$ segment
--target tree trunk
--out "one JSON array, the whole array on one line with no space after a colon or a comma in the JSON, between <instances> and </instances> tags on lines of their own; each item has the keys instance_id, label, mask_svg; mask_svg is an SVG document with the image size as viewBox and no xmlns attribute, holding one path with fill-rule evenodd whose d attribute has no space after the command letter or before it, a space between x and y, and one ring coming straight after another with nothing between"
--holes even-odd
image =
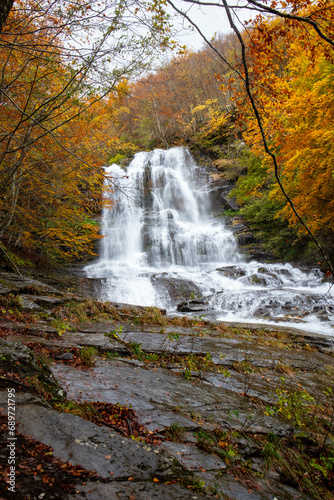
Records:
<instances>
[{"instance_id":1,"label":"tree trunk","mask_svg":"<svg viewBox=\"0 0 334 500\"><path fill-rule=\"evenodd\" d=\"M1 33L8 17L10 11L13 5L14 1L15 0L0 0L0 33Z\"/></svg>"},{"instance_id":2,"label":"tree trunk","mask_svg":"<svg viewBox=\"0 0 334 500\"><path fill-rule=\"evenodd\" d=\"M22 276L22 275L15 263L7 252L4 246L0 242L0 259L4 260L6 267L7 268L13 272L14 272L19 275Z\"/></svg>"}]
</instances>

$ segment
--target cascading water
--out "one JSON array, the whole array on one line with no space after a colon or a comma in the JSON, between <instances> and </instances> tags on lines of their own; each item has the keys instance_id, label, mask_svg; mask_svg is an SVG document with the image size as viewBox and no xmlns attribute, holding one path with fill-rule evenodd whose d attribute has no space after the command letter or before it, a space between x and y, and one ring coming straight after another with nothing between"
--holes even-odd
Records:
<instances>
[{"instance_id":1,"label":"cascading water","mask_svg":"<svg viewBox=\"0 0 334 500\"><path fill-rule=\"evenodd\" d=\"M110 192L109 196L114 208L103 210L101 252L99 261L85 268L89 277L104 278L101 299L140 305L165 307L174 312L178 303L195 297L205 301L209 310L215 311L219 318L234 321L268 322L273 320L277 322L289 319L300 328L331 335L334 309L332 296L317 270L307 274L287 264L262 264L253 261L246 263L239 254L233 234L225 228L222 220L216 220L212 217L207 175L196 165L188 151L182 148L173 148L167 151L159 150L137 153L126 171L115 164L105 169L111 180L119 189Z\"/></svg>"}]
</instances>

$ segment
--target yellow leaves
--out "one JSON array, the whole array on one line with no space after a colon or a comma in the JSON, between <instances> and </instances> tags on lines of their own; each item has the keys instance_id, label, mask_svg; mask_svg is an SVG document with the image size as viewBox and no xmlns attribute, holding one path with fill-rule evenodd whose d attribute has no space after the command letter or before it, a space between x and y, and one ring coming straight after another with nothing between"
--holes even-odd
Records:
<instances>
[{"instance_id":1,"label":"yellow leaves","mask_svg":"<svg viewBox=\"0 0 334 500\"><path fill-rule=\"evenodd\" d=\"M205 103L196 107L192 109L192 115L205 111L204 115L206 123L202 128L201 135L205 137L209 136L218 132L221 127L224 126L227 121L226 116L219 103L217 99L207 99Z\"/></svg>"},{"instance_id":2,"label":"yellow leaves","mask_svg":"<svg viewBox=\"0 0 334 500\"><path fill-rule=\"evenodd\" d=\"M332 160L334 153L334 65L329 57L326 45L315 37L307 37L303 29L294 23L285 23L286 37L282 37L280 22L262 21L253 30L251 52L254 83L253 87L267 139L279 162L279 174L287 192L295 206L313 232L334 230L334 185ZM247 142L252 145L252 151L259 157L264 158L262 140L257 128L254 118L250 118L249 109L245 108L242 112L247 119L247 131L244 136ZM288 219L291 225L295 225L297 220L291 209L287 205L279 214ZM277 185L270 187L270 198L273 200L286 201ZM334 14L320 6L322 10L323 19L330 19ZM257 185L250 194L256 196L261 188L260 178ZM317 8L317 3L313 3L312 9ZM286 1L283 8L291 3ZM273 173L273 163L270 168Z\"/></svg>"}]
</instances>

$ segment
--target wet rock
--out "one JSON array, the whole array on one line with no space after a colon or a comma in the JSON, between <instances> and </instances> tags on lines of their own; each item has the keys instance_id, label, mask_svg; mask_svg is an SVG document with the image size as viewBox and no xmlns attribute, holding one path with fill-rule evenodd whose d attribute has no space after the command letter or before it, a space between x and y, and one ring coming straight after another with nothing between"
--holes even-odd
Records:
<instances>
[{"instance_id":1,"label":"wet rock","mask_svg":"<svg viewBox=\"0 0 334 500\"><path fill-rule=\"evenodd\" d=\"M50 334L52 335L57 334L57 329L46 325L45 326L44 322L40 322L38 325L32 324L8 322L4 322L1 324L7 328L14 330L18 332L22 331L22 333L29 335L34 335L42 332L46 335Z\"/></svg>"},{"instance_id":2,"label":"wet rock","mask_svg":"<svg viewBox=\"0 0 334 500\"><path fill-rule=\"evenodd\" d=\"M207 306L205 302L202 300L190 300L192 301L183 302L178 304L177 307L177 311L182 312L198 312L207 310Z\"/></svg>"},{"instance_id":3,"label":"wet rock","mask_svg":"<svg viewBox=\"0 0 334 500\"><path fill-rule=\"evenodd\" d=\"M11 366L20 365L21 370L25 371L38 370L37 366L35 362L34 355L30 349L24 345L19 342L14 342L9 340L5 340L0 337L0 358L1 364L5 364Z\"/></svg>"},{"instance_id":4,"label":"wet rock","mask_svg":"<svg viewBox=\"0 0 334 500\"><path fill-rule=\"evenodd\" d=\"M211 337L212 336L201 337L186 335L184 331L173 327L171 334L154 332L125 330L118 334L119 338L122 342L139 344L143 352L156 353L192 354L203 355L210 353L213 361L217 364L230 367L236 362L250 361L256 367L273 368L274 360L305 371L322 370L324 365L334 365L334 359L318 352L296 351L281 350L275 346L267 347L256 343L256 337L254 342L249 342L243 339ZM113 350L121 354L128 352L128 348L121 342L110 340L101 333L65 332L57 343L68 346L94 346L102 350ZM303 334L294 340L310 345L322 348L333 348L332 340L320 335ZM262 332L260 336L263 341L266 334ZM283 327L276 327L277 332L282 331ZM296 331L292 329L292 335L296 336ZM272 325L271 330L276 329ZM287 343L292 342L288 338ZM132 364L137 360L131 360Z\"/></svg>"},{"instance_id":5,"label":"wet rock","mask_svg":"<svg viewBox=\"0 0 334 500\"><path fill-rule=\"evenodd\" d=\"M59 305L61 305L68 301L68 297L46 297L48 296L43 297L37 296L33 296L32 298L36 304L45 308L51 308L51 309ZM77 301L81 300L78 298L76 298L76 302Z\"/></svg>"},{"instance_id":6,"label":"wet rock","mask_svg":"<svg viewBox=\"0 0 334 500\"><path fill-rule=\"evenodd\" d=\"M229 197L229 194L234 187L235 187L235 183L222 179L215 180L211 178L209 185L209 194L211 205L213 211L231 210L236 211L240 208L236 201L235 197Z\"/></svg>"},{"instance_id":7,"label":"wet rock","mask_svg":"<svg viewBox=\"0 0 334 500\"><path fill-rule=\"evenodd\" d=\"M236 500L306 500L313 500L308 495L288 486L273 480L266 476L265 480L260 479L253 476L251 483L247 481L239 481L231 475L227 473L200 472L196 474L207 484L211 484L215 486L214 491L222 498L226 498Z\"/></svg>"},{"instance_id":8,"label":"wet rock","mask_svg":"<svg viewBox=\"0 0 334 500\"><path fill-rule=\"evenodd\" d=\"M263 286L267 286L267 282L265 277L257 274L254 274L248 278L248 280L249 284L254 285Z\"/></svg>"},{"instance_id":9,"label":"wet rock","mask_svg":"<svg viewBox=\"0 0 334 500\"><path fill-rule=\"evenodd\" d=\"M247 224L245 220L238 216L232 218L230 225L230 228L234 234L234 235L237 240L239 245L242 246L253 244L256 240L254 235Z\"/></svg>"},{"instance_id":10,"label":"wet rock","mask_svg":"<svg viewBox=\"0 0 334 500\"><path fill-rule=\"evenodd\" d=\"M321 321L329 321L329 316L326 311L323 311L315 313L315 316Z\"/></svg>"},{"instance_id":11,"label":"wet rock","mask_svg":"<svg viewBox=\"0 0 334 500\"><path fill-rule=\"evenodd\" d=\"M269 310L265 308L259 308L254 311L254 316L263 317L263 318L272 316L271 315Z\"/></svg>"},{"instance_id":12,"label":"wet rock","mask_svg":"<svg viewBox=\"0 0 334 500\"><path fill-rule=\"evenodd\" d=\"M74 359L74 358L72 354L68 352L65 352L60 354L56 356L55 355L55 359L60 360L70 360Z\"/></svg>"},{"instance_id":13,"label":"wet rock","mask_svg":"<svg viewBox=\"0 0 334 500\"><path fill-rule=\"evenodd\" d=\"M240 233L236 235L237 240L239 245L242 246L251 244L255 242L255 238L253 233L249 231L245 230Z\"/></svg>"},{"instance_id":14,"label":"wet rock","mask_svg":"<svg viewBox=\"0 0 334 500\"><path fill-rule=\"evenodd\" d=\"M247 260L254 260L258 261L269 262L277 260L274 256L265 250L264 249L260 244L256 243L250 243L252 244L243 245L240 249L242 253L244 258Z\"/></svg>"},{"instance_id":15,"label":"wet rock","mask_svg":"<svg viewBox=\"0 0 334 500\"><path fill-rule=\"evenodd\" d=\"M95 471L100 476L107 479L118 480L122 479L127 480L130 476L144 480L151 480L157 475L164 478L173 477L172 466L173 460L156 447L152 447L111 432L109 428L97 425L72 414L64 413L59 413L53 410L32 404L17 405L17 419L20 423L19 431L53 448L55 456L66 462L70 462L74 465L80 465L86 469Z\"/></svg>"},{"instance_id":16,"label":"wet rock","mask_svg":"<svg viewBox=\"0 0 334 500\"><path fill-rule=\"evenodd\" d=\"M68 296L69 293L79 294L89 298L99 298L101 295L104 279L102 278L88 278L83 268L83 263L75 265L75 264L56 269L58 271L46 271L34 269L33 273L35 278L42 281L51 287L57 289L57 295L61 295L64 294ZM41 296L43 294L34 293ZM47 295L51 295L50 291Z\"/></svg>"},{"instance_id":17,"label":"wet rock","mask_svg":"<svg viewBox=\"0 0 334 500\"><path fill-rule=\"evenodd\" d=\"M286 276L291 277L292 275L291 271L290 271L287 269L280 269L279 272L279 274Z\"/></svg>"},{"instance_id":18,"label":"wet rock","mask_svg":"<svg viewBox=\"0 0 334 500\"><path fill-rule=\"evenodd\" d=\"M23 311L28 311L39 310L41 309L39 305L35 303L36 302L29 297L27 296L20 296L20 301L21 307Z\"/></svg>"},{"instance_id":19,"label":"wet rock","mask_svg":"<svg viewBox=\"0 0 334 500\"><path fill-rule=\"evenodd\" d=\"M0 295L13 294L15 295L20 294L28 294L32 295L37 293L41 295L60 294L60 292L55 288L39 281L35 279L30 278L17 275L13 273L5 272L0 272Z\"/></svg>"},{"instance_id":20,"label":"wet rock","mask_svg":"<svg viewBox=\"0 0 334 500\"><path fill-rule=\"evenodd\" d=\"M278 419L261 414L261 420L254 417L259 414L259 409L247 398L233 391L231 382L231 388L221 387L214 387L204 384L195 384L190 380L174 375L163 369L157 369L153 372L139 367L132 367L118 360L98 360L92 370L79 370L69 366L53 364L52 368L55 375L72 398L79 401L81 398L88 401L99 400L114 404L118 403L127 405L131 404L140 422L150 429L162 429L180 417L184 418L181 425L189 429L203 428L203 422L198 423L187 416L192 413L199 414L201 418L209 420L208 428L214 429L218 424L223 430L234 429L238 430L246 428L256 433L266 433L272 431L279 435L284 435L290 431L290 426ZM183 415L174 412L175 408L183 409ZM154 426L149 427L149 418Z\"/></svg>"},{"instance_id":21,"label":"wet rock","mask_svg":"<svg viewBox=\"0 0 334 500\"><path fill-rule=\"evenodd\" d=\"M163 442L162 448L166 450L169 454L173 456L187 469L194 472L204 469L208 470L221 470L226 468L225 462L217 455L206 453L195 446L181 443L177 443L169 441Z\"/></svg>"},{"instance_id":22,"label":"wet rock","mask_svg":"<svg viewBox=\"0 0 334 500\"><path fill-rule=\"evenodd\" d=\"M242 277L246 275L246 271L242 268L237 266L228 266L224 267L218 268L215 270L217 271L221 274L229 278L237 278Z\"/></svg>"},{"instance_id":23,"label":"wet rock","mask_svg":"<svg viewBox=\"0 0 334 500\"><path fill-rule=\"evenodd\" d=\"M200 289L192 282L188 280L184 280L177 278L175 278L167 273L163 273L159 274L154 274L151 278L152 284L162 293L167 293L170 298L174 303L182 299L190 300L192 296L196 296L198 298L202 296Z\"/></svg>"},{"instance_id":24,"label":"wet rock","mask_svg":"<svg viewBox=\"0 0 334 500\"><path fill-rule=\"evenodd\" d=\"M334 355L334 346L330 347L325 347L321 348L321 352L328 354L330 354Z\"/></svg>"},{"instance_id":25,"label":"wet rock","mask_svg":"<svg viewBox=\"0 0 334 500\"><path fill-rule=\"evenodd\" d=\"M51 409L51 407L44 398L34 394L28 392L24 393L16 392L15 397L15 403L17 406L22 405L32 405L41 406L45 408ZM0 406L7 406L8 402L8 394L7 390L5 391L0 391ZM6 414L6 412L3 408L2 414Z\"/></svg>"},{"instance_id":26,"label":"wet rock","mask_svg":"<svg viewBox=\"0 0 334 500\"><path fill-rule=\"evenodd\" d=\"M196 474L207 484L211 484L215 485L214 491L219 495L218 498L225 498L233 500L271 500L275 498L271 495L268 497L262 488L256 487L251 488L241 481L237 481L234 477L227 474L222 473L215 474L211 472L206 472Z\"/></svg>"},{"instance_id":27,"label":"wet rock","mask_svg":"<svg viewBox=\"0 0 334 500\"><path fill-rule=\"evenodd\" d=\"M171 485L141 482L136 481L135 483L129 482L119 482L103 484L94 482L90 482L77 488L79 493L68 497L74 500L84 498L88 500L98 500L105 499L114 500L123 498L125 499L134 498L137 500L194 500L199 499L212 498L212 496L207 496L196 492L190 491L177 484L171 484Z\"/></svg>"},{"instance_id":28,"label":"wet rock","mask_svg":"<svg viewBox=\"0 0 334 500\"><path fill-rule=\"evenodd\" d=\"M19 342L15 342L0 338L0 368L15 374L15 381L19 384L20 380L24 380L25 383L28 377L33 380L35 380L37 385L57 399L64 399L65 393L59 385L49 368L45 365L39 365L33 352L24 345ZM34 386L32 386L33 391Z\"/></svg>"},{"instance_id":29,"label":"wet rock","mask_svg":"<svg viewBox=\"0 0 334 500\"><path fill-rule=\"evenodd\" d=\"M117 352L121 354L125 354L129 352L129 349L121 343L108 338L102 333L95 333L75 332L64 332L62 336L61 342L65 342L67 345L71 345L75 347L81 346L82 347L97 347L100 351L117 350Z\"/></svg>"}]
</instances>

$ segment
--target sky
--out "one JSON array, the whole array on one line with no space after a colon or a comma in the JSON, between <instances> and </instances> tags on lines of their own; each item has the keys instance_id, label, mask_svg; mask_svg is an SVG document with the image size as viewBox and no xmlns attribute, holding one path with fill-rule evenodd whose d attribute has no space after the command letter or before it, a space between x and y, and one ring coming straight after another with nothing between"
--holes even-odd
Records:
<instances>
[{"instance_id":1,"label":"sky","mask_svg":"<svg viewBox=\"0 0 334 500\"><path fill-rule=\"evenodd\" d=\"M187 14L198 26L203 33L209 40L217 33L226 34L232 32L223 6L222 8L211 6L206 8L194 4L192 5L181 0L175 0L176 6L181 10L188 10ZM196 31L190 32L188 30L184 29L183 33L179 34L178 38L182 43L195 50L200 50L204 42L201 36ZM252 18L251 12L239 12L238 17L243 20ZM187 26L187 21L184 21L184 28ZM237 25L239 21L235 18L234 18Z\"/></svg>"},{"instance_id":2,"label":"sky","mask_svg":"<svg viewBox=\"0 0 334 500\"><path fill-rule=\"evenodd\" d=\"M198 26L203 33L209 40L217 33L227 33L231 31L224 10L217 7L211 7L203 8L193 4L187 14ZM204 42L201 36L195 31L191 32L185 29L183 34L179 36L181 42L194 49L197 50L201 48ZM185 19L184 26L186 29L187 23ZM179 1L178 4L183 3Z\"/></svg>"}]
</instances>

